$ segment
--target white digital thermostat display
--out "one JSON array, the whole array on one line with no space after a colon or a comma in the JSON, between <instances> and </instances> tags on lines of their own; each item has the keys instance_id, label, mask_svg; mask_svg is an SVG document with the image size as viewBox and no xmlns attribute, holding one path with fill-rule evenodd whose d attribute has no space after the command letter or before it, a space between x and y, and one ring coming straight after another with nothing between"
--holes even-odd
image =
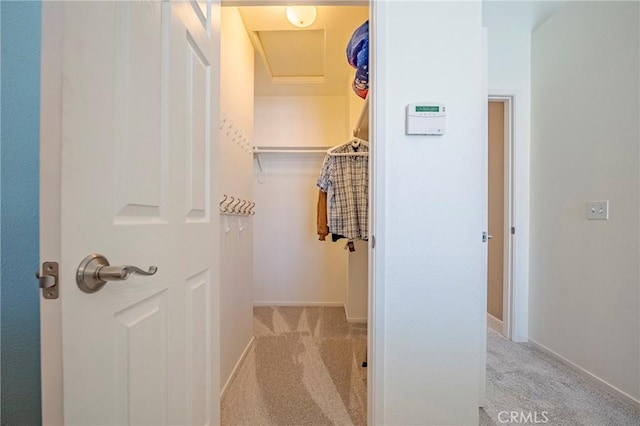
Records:
<instances>
[{"instance_id":1,"label":"white digital thermostat display","mask_svg":"<svg viewBox=\"0 0 640 426\"><path fill-rule=\"evenodd\" d=\"M406 135L444 135L446 132L446 107L443 103L427 102L421 102L407 105L406 112Z\"/></svg>"}]
</instances>

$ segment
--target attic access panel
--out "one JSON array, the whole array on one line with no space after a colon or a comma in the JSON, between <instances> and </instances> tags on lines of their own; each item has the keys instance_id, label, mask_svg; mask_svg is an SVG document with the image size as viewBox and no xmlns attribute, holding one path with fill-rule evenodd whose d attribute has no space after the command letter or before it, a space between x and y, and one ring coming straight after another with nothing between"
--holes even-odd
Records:
<instances>
[{"instance_id":1,"label":"attic access panel","mask_svg":"<svg viewBox=\"0 0 640 426\"><path fill-rule=\"evenodd\" d=\"M256 34L262 48L267 68L273 78L320 77L325 77L325 59L326 53L325 30L292 30L290 31L258 31Z\"/></svg>"}]
</instances>

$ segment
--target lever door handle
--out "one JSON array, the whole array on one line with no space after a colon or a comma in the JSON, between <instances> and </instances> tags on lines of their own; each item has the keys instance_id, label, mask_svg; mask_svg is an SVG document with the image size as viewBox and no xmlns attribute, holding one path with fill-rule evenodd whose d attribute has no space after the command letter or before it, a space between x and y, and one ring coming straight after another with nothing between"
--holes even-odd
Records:
<instances>
[{"instance_id":1,"label":"lever door handle","mask_svg":"<svg viewBox=\"0 0 640 426\"><path fill-rule=\"evenodd\" d=\"M151 265L147 271L132 265L115 266L111 266L108 261L103 255L97 254L93 254L86 257L80 264L77 270L76 277L76 281L79 288L86 293L93 293L98 291L109 281L122 281L127 279L132 274L150 276L156 273L158 268Z\"/></svg>"},{"instance_id":2,"label":"lever door handle","mask_svg":"<svg viewBox=\"0 0 640 426\"><path fill-rule=\"evenodd\" d=\"M135 274L149 276L155 274L158 268L154 266L150 266L148 271L145 271L137 267L129 265L123 266L103 266L99 267L96 272L98 278L107 281L115 281L126 280L131 274Z\"/></svg>"}]
</instances>

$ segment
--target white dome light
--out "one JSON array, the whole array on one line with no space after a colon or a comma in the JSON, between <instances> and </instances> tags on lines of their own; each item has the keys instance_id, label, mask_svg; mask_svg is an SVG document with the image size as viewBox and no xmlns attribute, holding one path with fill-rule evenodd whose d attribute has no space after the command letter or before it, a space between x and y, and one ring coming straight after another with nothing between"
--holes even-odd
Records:
<instances>
[{"instance_id":1,"label":"white dome light","mask_svg":"<svg viewBox=\"0 0 640 426\"><path fill-rule=\"evenodd\" d=\"M286 8L286 16L290 23L297 27L302 28L307 27L314 23L317 15L315 6L290 6Z\"/></svg>"}]
</instances>

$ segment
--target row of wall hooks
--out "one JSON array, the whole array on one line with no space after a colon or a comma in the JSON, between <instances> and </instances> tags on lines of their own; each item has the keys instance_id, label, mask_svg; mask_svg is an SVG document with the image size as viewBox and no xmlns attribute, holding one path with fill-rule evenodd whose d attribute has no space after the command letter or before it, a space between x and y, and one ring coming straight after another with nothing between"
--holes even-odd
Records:
<instances>
[{"instance_id":1,"label":"row of wall hooks","mask_svg":"<svg viewBox=\"0 0 640 426\"><path fill-rule=\"evenodd\" d=\"M220 212L224 214L236 215L240 215L251 216L256 214L254 210L256 203L251 201L233 197L223 194L223 198L220 202Z\"/></svg>"},{"instance_id":2,"label":"row of wall hooks","mask_svg":"<svg viewBox=\"0 0 640 426\"><path fill-rule=\"evenodd\" d=\"M225 136L239 147L244 151L248 153L251 153L253 149L252 146L252 142L250 139L239 126L234 124L232 120L223 113L220 123L220 127L221 135Z\"/></svg>"}]
</instances>

